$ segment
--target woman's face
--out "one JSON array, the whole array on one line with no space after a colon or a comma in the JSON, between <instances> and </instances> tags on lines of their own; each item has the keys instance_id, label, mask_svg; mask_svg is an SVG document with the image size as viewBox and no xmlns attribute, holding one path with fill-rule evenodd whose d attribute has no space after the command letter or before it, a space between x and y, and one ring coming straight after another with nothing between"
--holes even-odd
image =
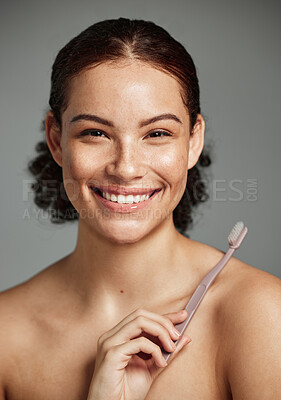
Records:
<instances>
[{"instance_id":1,"label":"woman's face","mask_svg":"<svg viewBox=\"0 0 281 400\"><path fill-rule=\"evenodd\" d=\"M70 86L67 107L62 116L61 159L65 189L70 200L79 213L81 222L88 224L98 234L118 243L130 243L138 241L156 228L171 222L173 211L183 195L186 185L189 154L189 117L180 94L180 86L174 78L146 64L135 61L127 64L116 62L112 64L106 63L85 71L73 79Z\"/></svg>"}]
</instances>

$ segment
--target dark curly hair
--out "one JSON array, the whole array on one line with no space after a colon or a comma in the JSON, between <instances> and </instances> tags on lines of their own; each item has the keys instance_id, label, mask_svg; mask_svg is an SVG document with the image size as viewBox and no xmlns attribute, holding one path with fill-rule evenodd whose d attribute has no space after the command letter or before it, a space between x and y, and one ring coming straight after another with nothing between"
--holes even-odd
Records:
<instances>
[{"instance_id":1,"label":"dark curly hair","mask_svg":"<svg viewBox=\"0 0 281 400\"><path fill-rule=\"evenodd\" d=\"M51 88L49 103L52 112L59 127L61 127L61 114L67 108L68 91L71 80L85 69L110 61L134 59L147 63L155 68L171 75L178 81L182 90L181 96L190 116L190 136L196 121L197 114L201 113L200 106L198 78L193 60L182 44L177 41L163 28L150 21L122 18L101 21L92 25L70 41L67 45L60 50L52 67ZM29 162L28 169L36 179L32 187L34 194L34 202L40 208L49 212L52 223L61 223L78 219L80 215L69 200L63 186L62 168L55 162L45 139L36 145L37 156ZM196 165L189 170L186 189L184 194L173 213L173 218L176 229L182 233L193 223L192 209L209 198L206 185L202 177L202 167L208 167L211 163L209 152L205 146Z\"/></svg>"}]
</instances>

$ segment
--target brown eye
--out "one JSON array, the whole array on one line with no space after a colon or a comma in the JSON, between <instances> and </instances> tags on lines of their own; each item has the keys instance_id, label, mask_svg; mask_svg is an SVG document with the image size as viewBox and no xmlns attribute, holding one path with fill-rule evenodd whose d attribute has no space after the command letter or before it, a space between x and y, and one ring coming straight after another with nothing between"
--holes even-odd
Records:
<instances>
[{"instance_id":1,"label":"brown eye","mask_svg":"<svg viewBox=\"0 0 281 400\"><path fill-rule=\"evenodd\" d=\"M168 132L162 131L154 131L156 132L151 132L148 136L148 137L152 137L154 138L166 136L171 136Z\"/></svg>"},{"instance_id":2,"label":"brown eye","mask_svg":"<svg viewBox=\"0 0 281 400\"><path fill-rule=\"evenodd\" d=\"M80 135L80 136L84 136L99 137L106 137L105 133L104 132L100 130L96 130L92 129L93 130L89 130L83 131Z\"/></svg>"}]
</instances>

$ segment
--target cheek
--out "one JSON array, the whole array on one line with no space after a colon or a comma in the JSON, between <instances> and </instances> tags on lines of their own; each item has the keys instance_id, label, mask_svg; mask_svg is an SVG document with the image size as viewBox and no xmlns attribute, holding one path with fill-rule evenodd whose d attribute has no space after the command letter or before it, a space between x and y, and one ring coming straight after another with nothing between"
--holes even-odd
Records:
<instances>
[{"instance_id":1,"label":"cheek","mask_svg":"<svg viewBox=\"0 0 281 400\"><path fill-rule=\"evenodd\" d=\"M83 149L73 148L66 148L63 154L63 181L65 190L69 199L75 207L77 201L80 201L84 199L89 195L85 189L85 182L87 182L95 175L95 171L97 171L98 165L98 160L93 157L89 157Z\"/></svg>"},{"instance_id":2,"label":"cheek","mask_svg":"<svg viewBox=\"0 0 281 400\"><path fill-rule=\"evenodd\" d=\"M163 153L161 157L159 157L159 164L158 168L162 173L163 178L167 181L170 186L175 186L178 188L182 186L185 187L186 183L187 174L188 166L188 161L187 152L179 151L179 149L172 149L168 152Z\"/></svg>"},{"instance_id":3,"label":"cheek","mask_svg":"<svg viewBox=\"0 0 281 400\"><path fill-rule=\"evenodd\" d=\"M82 182L89 179L91 175L96 169L98 166L98 160L94 157L89 157L89 154L79 147L75 149L66 149L63 160L63 169L64 177L68 179L72 179L78 182Z\"/></svg>"},{"instance_id":4,"label":"cheek","mask_svg":"<svg viewBox=\"0 0 281 400\"><path fill-rule=\"evenodd\" d=\"M187 152L177 149L173 151L171 150L168 154L163 155L161 161L161 166L162 176L168 186L167 194L166 195L169 200L169 208L171 212L174 210L179 203L184 193L186 187L188 170L188 159Z\"/></svg>"}]
</instances>

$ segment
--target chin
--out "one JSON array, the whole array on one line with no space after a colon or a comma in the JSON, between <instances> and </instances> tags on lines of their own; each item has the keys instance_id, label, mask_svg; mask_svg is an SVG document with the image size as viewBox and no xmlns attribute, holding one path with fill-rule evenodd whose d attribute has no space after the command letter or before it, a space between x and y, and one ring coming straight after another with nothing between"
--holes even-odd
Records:
<instances>
[{"instance_id":1,"label":"chin","mask_svg":"<svg viewBox=\"0 0 281 400\"><path fill-rule=\"evenodd\" d=\"M108 226L98 226L98 234L102 236L106 239L113 243L118 244L133 244L138 242L143 239L147 236L154 230L155 226L148 223L148 221L144 224L137 221L126 221L128 222L122 221L120 224L120 221L116 221L116 223L109 224Z\"/></svg>"},{"instance_id":2,"label":"chin","mask_svg":"<svg viewBox=\"0 0 281 400\"><path fill-rule=\"evenodd\" d=\"M118 237L112 236L111 237L107 237L108 240L113 243L117 245L127 245L134 244L140 241L143 238L130 237L126 236L122 237Z\"/></svg>"},{"instance_id":3,"label":"chin","mask_svg":"<svg viewBox=\"0 0 281 400\"><path fill-rule=\"evenodd\" d=\"M138 242L142 239L149 234L149 230L145 229L142 231L134 229L117 229L116 231L114 230L110 230L110 232L105 232L105 237L110 241L116 244L133 244Z\"/></svg>"}]
</instances>

